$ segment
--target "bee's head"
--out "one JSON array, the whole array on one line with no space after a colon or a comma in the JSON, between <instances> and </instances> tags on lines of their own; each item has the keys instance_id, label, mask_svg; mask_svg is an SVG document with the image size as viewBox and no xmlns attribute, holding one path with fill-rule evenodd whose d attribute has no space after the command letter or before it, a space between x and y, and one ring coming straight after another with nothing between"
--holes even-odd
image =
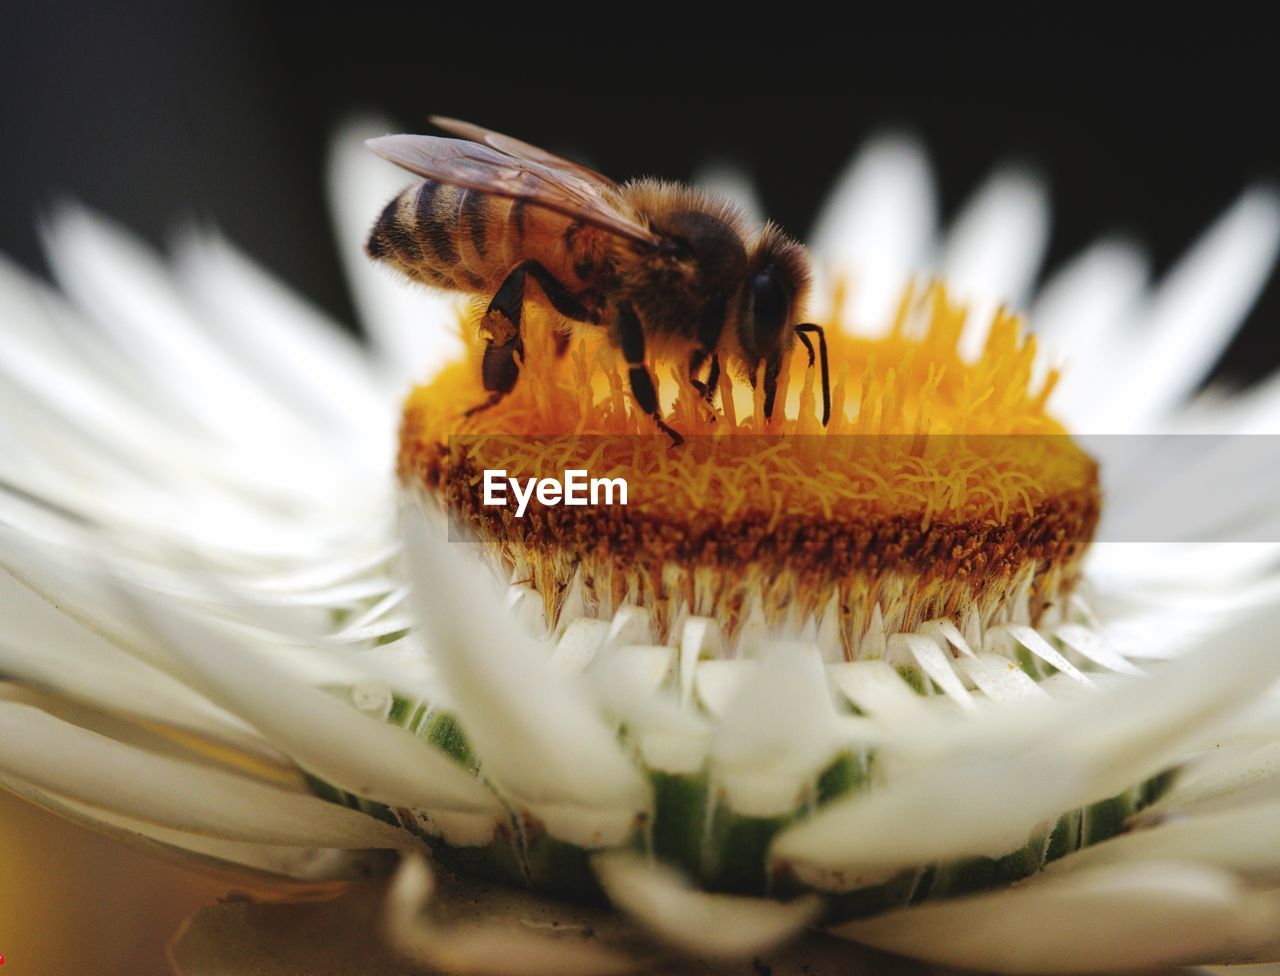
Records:
<instances>
[{"instance_id":1,"label":"bee's head","mask_svg":"<svg viewBox=\"0 0 1280 976\"><path fill-rule=\"evenodd\" d=\"M740 277L748 257L741 233L727 215L710 210L689 207L669 209L654 221L655 227L660 228L663 238L656 251L668 274L684 280L690 288L701 294L730 289Z\"/></svg>"},{"instance_id":2,"label":"bee's head","mask_svg":"<svg viewBox=\"0 0 1280 976\"><path fill-rule=\"evenodd\" d=\"M801 245L785 236L777 226L771 223L766 226L748 263L747 279L741 294L741 305L737 319L738 341L748 365L753 372L761 361L776 361L789 349L794 337L794 329L807 294L811 278L807 253Z\"/></svg>"}]
</instances>

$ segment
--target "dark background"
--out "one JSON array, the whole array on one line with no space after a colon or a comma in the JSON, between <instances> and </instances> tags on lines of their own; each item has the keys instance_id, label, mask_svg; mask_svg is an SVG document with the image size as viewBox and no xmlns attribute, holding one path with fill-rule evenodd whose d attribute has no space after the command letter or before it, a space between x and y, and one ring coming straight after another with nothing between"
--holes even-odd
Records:
<instances>
[{"instance_id":1,"label":"dark background","mask_svg":"<svg viewBox=\"0 0 1280 976\"><path fill-rule=\"evenodd\" d=\"M311 7L258 3L53 0L7 11L0 42L0 248L30 267L42 267L33 218L58 193L77 196L161 244L181 217L208 217L265 265L345 321L355 321L334 257L322 180L327 137L345 113L366 108L388 113L406 130L423 131L428 112L458 115L554 148L573 147L610 175L656 174L681 179L707 159L737 159L755 174L770 214L799 236L806 233L828 187L866 135L889 125L909 127L926 139L940 180L943 215L950 216L996 162L1014 157L1036 164L1051 180L1055 222L1048 263L1060 262L1103 231L1127 231L1147 245L1161 269L1250 181L1280 177L1276 37L1254 25L1224 30L1199 22L1183 32L1117 34L1101 21L1082 31L1083 12L1062 5L997 27L965 23L870 26L844 36L797 12L780 9L769 34L709 33L634 7L500 9L474 3ZM1280 363L1280 285L1273 281L1220 367L1220 374L1248 379ZM565 32L563 24L600 22L602 16L628 17L627 25L591 35Z\"/></svg>"}]
</instances>

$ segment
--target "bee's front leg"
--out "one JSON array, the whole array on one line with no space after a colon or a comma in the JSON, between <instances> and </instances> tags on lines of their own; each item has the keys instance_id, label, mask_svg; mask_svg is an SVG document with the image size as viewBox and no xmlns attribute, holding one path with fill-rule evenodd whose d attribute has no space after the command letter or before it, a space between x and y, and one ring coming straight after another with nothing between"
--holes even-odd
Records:
<instances>
[{"instance_id":1,"label":"bee's front leg","mask_svg":"<svg viewBox=\"0 0 1280 976\"><path fill-rule=\"evenodd\" d=\"M689 380L691 385L708 404L713 402L720 374L719 356L714 353L710 355L710 365L707 378L704 382L696 377L708 355L705 349L696 348L691 355L689 366Z\"/></svg>"},{"instance_id":2,"label":"bee's front leg","mask_svg":"<svg viewBox=\"0 0 1280 976\"><path fill-rule=\"evenodd\" d=\"M645 342L642 324L629 303L624 301L618 304L616 323L624 357L629 367L629 380L634 398L642 410L653 418L659 428L671 438L674 446L682 445L684 437L664 422L659 412L656 390L651 376L644 362Z\"/></svg>"},{"instance_id":3,"label":"bee's front leg","mask_svg":"<svg viewBox=\"0 0 1280 976\"><path fill-rule=\"evenodd\" d=\"M778 385L782 367L782 356L774 356L766 362L763 379L764 399L763 407L766 421L770 420L774 409Z\"/></svg>"},{"instance_id":4,"label":"bee's front leg","mask_svg":"<svg viewBox=\"0 0 1280 976\"><path fill-rule=\"evenodd\" d=\"M690 377L692 384L709 404L713 401L719 379L720 367L716 350L722 333L726 314L727 302L723 295L716 295L704 308L697 330L697 346L692 354L690 364ZM704 383L696 379L696 374L709 356L711 361L708 378Z\"/></svg>"}]
</instances>

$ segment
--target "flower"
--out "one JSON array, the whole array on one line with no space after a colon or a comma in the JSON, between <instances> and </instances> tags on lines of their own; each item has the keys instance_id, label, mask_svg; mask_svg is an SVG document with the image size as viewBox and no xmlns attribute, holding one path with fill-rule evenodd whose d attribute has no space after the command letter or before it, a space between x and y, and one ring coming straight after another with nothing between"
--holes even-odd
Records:
<instances>
[{"instance_id":1,"label":"flower","mask_svg":"<svg viewBox=\"0 0 1280 976\"><path fill-rule=\"evenodd\" d=\"M192 233L172 269L100 219L68 206L50 223L50 258L67 298L6 267L0 297L13 335L0 370L8 420L0 488L0 666L10 679L0 700L0 783L44 807L218 873L259 900L224 904L194 917L173 953L187 973L218 963L298 973L337 963L381 972L392 953L445 972L612 972L673 965L676 958L800 971L883 971L886 951L934 963L1016 972L1114 969L1275 958L1274 731L1274 547L1175 543L1160 548L1095 546L1080 594L1072 589L1084 537L1029 560L1062 584L1035 603L1032 573L1014 572L979 613L884 597L857 613L819 599L788 621L791 600L734 592L659 608L638 583L607 592L546 566L538 587L507 587L413 511L433 496L414 459L440 437L419 435L462 347L450 301L392 286L354 250L397 179L346 137L335 152L335 208L352 252L351 278L378 352L371 358L210 233ZM1269 272L1280 234L1280 206L1268 190L1248 192L1150 294L1136 251L1105 242L1057 274L1031 307L1043 345L1081 359L1059 389L1068 429L1179 430L1184 403ZM936 290L921 312L924 331L894 340L987 378L980 389L1041 425L1048 372L994 302L1025 302L1047 226L1042 188L1016 172L997 176L952 230L938 271L970 314L959 319ZM835 196L813 245L825 270L852 269L850 300L819 317L885 324L933 234L927 171L915 145L891 139L869 147ZM1093 469L1072 443L1060 455L984 461L983 485L1002 475L1096 501ZM394 524L395 396L434 370L436 383L413 397L400 459L410 497L402 542ZM1195 423L1230 431L1269 422L1267 392L1196 409ZM1248 522L1270 514L1271 501L1245 493L1217 498L1218 515ZM1143 364L1146 385L1119 384L1120 343ZM874 373L866 374L891 396L907 388L901 371ZM794 363L789 407L806 399L803 363ZM1125 502L1103 466L1107 510ZM263 903L342 893L338 899L304 906Z\"/></svg>"}]
</instances>

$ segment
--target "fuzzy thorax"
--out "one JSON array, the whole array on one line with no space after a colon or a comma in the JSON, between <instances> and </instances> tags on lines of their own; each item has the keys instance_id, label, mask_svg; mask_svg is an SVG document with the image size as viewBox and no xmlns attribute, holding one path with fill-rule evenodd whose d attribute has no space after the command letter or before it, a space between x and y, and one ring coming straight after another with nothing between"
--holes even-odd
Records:
<instances>
[{"instance_id":1,"label":"fuzzy thorax","mask_svg":"<svg viewBox=\"0 0 1280 976\"><path fill-rule=\"evenodd\" d=\"M399 460L400 481L414 502L448 512L518 579L540 592L553 625L564 613L608 616L627 601L650 608L664 637L689 613L717 617L730 638L757 623L796 635L815 625L854 657L866 652L866 634L911 630L943 616L970 630L1021 616L1034 623L1073 587L1100 512L1096 465L1044 411L1056 374L1033 385L1034 345L1013 317L998 314L981 357L967 363L956 349L965 314L936 287L923 296L906 296L893 330L882 339L858 339L830 327L833 416L824 430L816 372L798 346L782 376L776 415L766 422L760 389L722 374L714 408L700 399L677 364L657 364L663 414L687 441L675 447L630 400L620 356L602 337L579 336L557 357L549 320L528 308L525 361L516 389L496 406L463 418L464 411L485 399L475 354L412 392L405 405ZM629 482L627 506L546 506L532 500L525 514L482 504L483 471L504 470L512 477L558 477L571 468Z\"/></svg>"}]
</instances>

